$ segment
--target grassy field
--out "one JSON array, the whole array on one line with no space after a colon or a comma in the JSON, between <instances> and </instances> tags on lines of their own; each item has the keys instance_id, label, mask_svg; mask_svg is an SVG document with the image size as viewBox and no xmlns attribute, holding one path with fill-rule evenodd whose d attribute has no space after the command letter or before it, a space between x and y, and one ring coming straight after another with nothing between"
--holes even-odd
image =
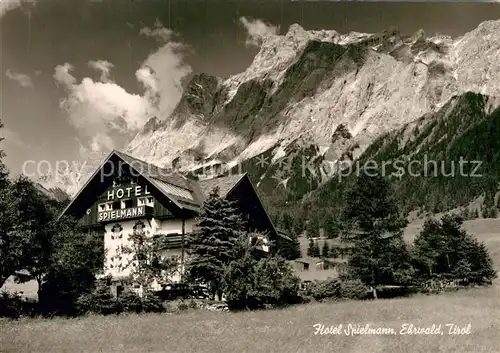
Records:
<instances>
[{"instance_id":1,"label":"grassy field","mask_svg":"<svg viewBox=\"0 0 500 353\"><path fill-rule=\"evenodd\" d=\"M222 352L302 352L306 353L335 352L357 352L361 353L382 352L500 352L498 333L500 329L500 286L498 280L492 287L467 290L434 296L417 296L407 299L402 299L306 305L280 310L238 313L189 312L180 314L107 317L90 317L75 319L0 321L0 352L44 352L48 353L69 352L137 353L154 352ZM498 270L500 263L500 219L468 221L465 227L489 246ZM370 328L393 328L396 334L380 335L346 335L345 331L340 334L315 335L315 324L322 324L328 327L342 324L344 330L349 324L364 326L369 323ZM399 332L404 324L430 328L431 324L442 325L442 335L404 335ZM446 324L470 325L470 334L450 335ZM406 237L411 238L419 229L422 223L413 223L407 228Z\"/></svg>"},{"instance_id":2,"label":"grassy field","mask_svg":"<svg viewBox=\"0 0 500 353\"><path fill-rule=\"evenodd\" d=\"M498 333L500 329L500 292L496 286L435 296L423 296L403 299L304 305L283 310L237 313L194 312L181 314L108 317L92 317L76 319L32 320L0 323L0 352L35 352L106 352L136 353L149 352L222 352L305 352L309 353L332 352L489 352L500 352ZM393 335L315 335L314 325L319 323L327 326L369 324L371 328L393 328L397 333ZM425 327L435 324L443 324L443 335L399 335L403 323ZM471 323L471 333L467 335L450 335L445 325L450 323L465 326Z\"/></svg>"}]
</instances>

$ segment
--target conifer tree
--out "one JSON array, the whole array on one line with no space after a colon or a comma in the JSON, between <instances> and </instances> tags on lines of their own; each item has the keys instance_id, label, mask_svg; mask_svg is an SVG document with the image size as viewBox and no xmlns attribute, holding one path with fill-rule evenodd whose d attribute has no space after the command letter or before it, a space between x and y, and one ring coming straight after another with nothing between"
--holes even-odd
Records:
<instances>
[{"instance_id":1,"label":"conifer tree","mask_svg":"<svg viewBox=\"0 0 500 353\"><path fill-rule=\"evenodd\" d=\"M246 234L245 222L236 205L235 202L220 197L218 188L215 188L204 202L203 207L197 220L197 230L190 235L187 239L187 250L190 258L186 265L189 276L192 280L201 280L207 284L212 295L216 294L221 295L221 288L225 267L233 260L239 256L239 248L238 243L240 238Z\"/></svg>"},{"instance_id":2,"label":"conifer tree","mask_svg":"<svg viewBox=\"0 0 500 353\"><path fill-rule=\"evenodd\" d=\"M493 262L485 245L466 232L462 227L463 221L460 217L447 215L440 220L428 219L425 223L422 232L415 238L414 255L419 276L423 279L428 279L437 276L444 276L462 280L465 279L470 282L478 284L488 283L496 277Z\"/></svg>"},{"instance_id":3,"label":"conifer tree","mask_svg":"<svg viewBox=\"0 0 500 353\"><path fill-rule=\"evenodd\" d=\"M289 214L285 212L282 215L281 220L279 224L282 229L291 240L283 239L280 236L277 240L276 245L277 253L284 258L288 260L293 260L301 257L300 245L297 234L294 232L293 225L293 220Z\"/></svg>"},{"instance_id":4,"label":"conifer tree","mask_svg":"<svg viewBox=\"0 0 500 353\"><path fill-rule=\"evenodd\" d=\"M319 229L318 224L315 220L311 219L310 219L307 224L307 237L310 238L314 238L319 237Z\"/></svg>"},{"instance_id":5,"label":"conifer tree","mask_svg":"<svg viewBox=\"0 0 500 353\"><path fill-rule=\"evenodd\" d=\"M320 247L319 246L318 242L314 242L312 254L312 257L320 257L321 255Z\"/></svg>"},{"instance_id":6,"label":"conifer tree","mask_svg":"<svg viewBox=\"0 0 500 353\"><path fill-rule=\"evenodd\" d=\"M314 256L314 241L311 239L309 239L309 241L307 251L307 256L312 257Z\"/></svg>"},{"instance_id":7,"label":"conifer tree","mask_svg":"<svg viewBox=\"0 0 500 353\"><path fill-rule=\"evenodd\" d=\"M370 174L362 171L354 186L347 195L347 205L344 215L347 227L346 239L354 245L348 259L348 270L352 276L361 280L365 284L373 288L374 297L377 298L376 285L403 284L411 279L412 273L412 268L409 262L409 253L403 238L403 230L407 222L399 213L395 201L391 199L390 185L382 176Z\"/></svg>"},{"instance_id":8,"label":"conifer tree","mask_svg":"<svg viewBox=\"0 0 500 353\"><path fill-rule=\"evenodd\" d=\"M329 258L330 256L330 249L327 241L324 241L323 245L321 249L321 257L325 258Z\"/></svg>"},{"instance_id":9,"label":"conifer tree","mask_svg":"<svg viewBox=\"0 0 500 353\"><path fill-rule=\"evenodd\" d=\"M340 226L338 222L336 220L333 215L327 215L323 223L323 227L325 234L326 238L336 238L339 236L340 232Z\"/></svg>"}]
</instances>

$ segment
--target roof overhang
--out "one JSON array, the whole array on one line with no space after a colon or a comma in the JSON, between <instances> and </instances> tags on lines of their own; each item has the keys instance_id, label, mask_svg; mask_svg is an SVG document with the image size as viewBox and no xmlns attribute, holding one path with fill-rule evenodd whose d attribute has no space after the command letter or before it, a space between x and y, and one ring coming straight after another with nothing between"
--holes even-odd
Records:
<instances>
[{"instance_id":1,"label":"roof overhang","mask_svg":"<svg viewBox=\"0 0 500 353\"><path fill-rule=\"evenodd\" d=\"M150 191L156 198L164 201L164 206L175 214L180 214L184 210L189 210L193 211L193 207L185 206L181 204L176 200L163 192L152 178L142 172L130 164L113 150L105 159L100 166L92 175L60 214L58 219L65 215L73 215L77 212L92 206L95 201L96 195L101 195L112 184L112 180L116 177L116 172L121 173L124 166L127 166L134 174L141 178L148 186L152 187ZM120 170L116 171L117 166ZM83 202L83 206L79 205Z\"/></svg>"}]
</instances>

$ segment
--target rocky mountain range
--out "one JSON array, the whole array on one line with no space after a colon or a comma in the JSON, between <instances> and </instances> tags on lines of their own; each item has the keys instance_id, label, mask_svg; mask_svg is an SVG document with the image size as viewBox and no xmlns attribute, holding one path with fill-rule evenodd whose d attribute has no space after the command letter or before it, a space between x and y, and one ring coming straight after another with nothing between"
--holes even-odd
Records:
<instances>
[{"instance_id":1,"label":"rocky mountain range","mask_svg":"<svg viewBox=\"0 0 500 353\"><path fill-rule=\"evenodd\" d=\"M487 21L460 38L441 36L428 37L421 29L412 35L404 35L394 28L376 34L358 33L341 34L333 30L307 31L297 25L292 25L285 34L266 36L251 65L243 72L225 79L199 73L189 82L177 107L169 117L153 117L127 146L126 152L138 158L160 166L172 166L183 172L193 172L205 176L216 171L240 170L248 172L268 201L276 205L299 200L316 189L324 189L337 170L340 161L353 161L376 150L372 145L395 134L404 134L421 121L432 121L446 112L470 92L480 95L485 102L480 115L485 116L492 113L499 104L495 97L500 97L500 21ZM60 188L72 195L98 165L102 156L88 163L79 177L69 177L54 184L54 178L45 178L41 183L48 189ZM398 138L400 148L422 148L405 138ZM446 129L449 139L455 136L454 123ZM469 128L470 121L463 121L463 132Z\"/></svg>"}]
</instances>

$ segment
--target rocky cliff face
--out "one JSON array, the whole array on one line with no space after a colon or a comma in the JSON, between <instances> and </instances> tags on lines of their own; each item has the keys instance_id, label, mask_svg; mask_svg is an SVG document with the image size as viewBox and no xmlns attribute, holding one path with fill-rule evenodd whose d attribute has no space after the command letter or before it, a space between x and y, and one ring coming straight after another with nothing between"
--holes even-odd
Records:
<instances>
[{"instance_id":1,"label":"rocky cliff face","mask_svg":"<svg viewBox=\"0 0 500 353\"><path fill-rule=\"evenodd\" d=\"M498 199L500 172L498 161L500 154L500 144L498 137L500 130L500 102L499 98L469 92L453 97L436 112L427 114L416 120L397 129L384 134L375 140L364 152L354 164L350 166L351 171L369 164L378 166L393 186L400 209L408 213L417 210L419 214L428 213L438 213L452 210L461 212L464 217L482 216L487 217L498 212ZM345 195L357 173L343 173L343 180L335 178L312 192L303 209L315 210L324 215L339 212L344 205Z\"/></svg>"},{"instance_id":2,"label":"rocky cliff face","mask_svg":"<svg viewBox=\"0 0 500 353\"><path fill-rule=\"evenodd\" d=\"M482 23L477 29L456 40L446 37L426 38L422 30L409 37L402 36L396 29L377 34L359 34L341 35L334 31L306 31L297 25L291 26L286 34L267 37L250 67L244 72L224 80L199 74L190 83L175 112L161 121L154 118L126 149L139 158L161 164L169 164L176 160L185 171L215 160L233 165L272 149L275 162L291 144L315 144L327 159L335 158L344 152L346 143L331 143L338 126L343 126L351 136L349 145L359 145L359 154L376 137L437 109L456 94L471 91L496 96L500 88L495 82L500 74L498 61L493 58L500 53L500 40L496 40L500 22Z\"/></svg>"},{"instance_id":3,"label":"rocky cliff face","mask_svg":"<svg viewBox=\"0 0 500 353\"><path fill-rule=\"evenodd\" d=\"M334 31L307 31L293 24L286 34L267 36L252 64L246 71L225 79L200 74L195 76L186 89L172 116L152 118L129 144L126 151L136 157L161 166L174 165L183 171L199 170L202 166L215 164L231 168L241 164L263 188L267 179L273 178L287 187L293 184L294 172L274 178L277 167L285 160L297 171L305 156L317 165L324 165L326 172L319 175L307 174L305 185L295 180L296 196L326 181L331 175L326 168L340 158L356 159L377 137L442 108L453 96L470 91L492 96L500 96L500 61L500 21L488 21L460 38L438 37L427 38L422 30L408 37L393 29L375 34L353 33L342 35ZM267 183L272 190L277 185Z\"/></svg>"}]
</instances>

